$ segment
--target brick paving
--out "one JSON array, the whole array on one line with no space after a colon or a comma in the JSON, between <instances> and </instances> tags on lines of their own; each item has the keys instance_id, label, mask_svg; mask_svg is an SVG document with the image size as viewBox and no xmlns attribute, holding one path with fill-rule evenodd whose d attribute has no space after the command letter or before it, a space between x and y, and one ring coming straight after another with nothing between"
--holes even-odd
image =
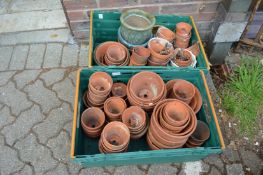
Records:
<instances>
[{"instance_id":1,"label":"brick paving","mask_svg":"<svg viewBox=\"0 0 263 175\"><path fill-rule=\"evenodd\" d=\"M86 168L71 162L69 157L73 109L73 102L75 86L75 77L77 68L83 66L87 65L88 50L87 47L79 47L75 45L67 45L59 43L48 43L44 44L19 45L4 47L0 47L0 114L0 175L15 174L34 174L38 175L45 174L96 174L100 175L105 174L111 175L124 174L149 174L160 174L164 175L175 174L227 174L231 175L236 174L245 174L248 170L253 174L260 174L260 168L262 168L262 160L252 151L241 150L237 151L232 149L227 148L222 155L212 155L203 160L193 162L179 163L171 163L151 165L138 165L113 167L91 168Z\"/></svg>"}]
</instances>

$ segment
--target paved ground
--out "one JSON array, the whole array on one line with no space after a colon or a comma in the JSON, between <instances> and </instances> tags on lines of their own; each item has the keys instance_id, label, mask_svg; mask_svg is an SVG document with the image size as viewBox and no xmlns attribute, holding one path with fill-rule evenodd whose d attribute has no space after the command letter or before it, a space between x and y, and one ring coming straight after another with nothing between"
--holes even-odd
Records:
<instances>
[{"instance_id":1,"label":"paved ground","mask_svg":"<svg viewBox=\"0 0 263 175\"><path fill-rule=\"evenodd\" d=\"M85 168L70 162L69 156L72 120L74 91L75 87L75 76L77 67L86 65L88 51L86 47L80 48L73 45L65 45L60 43L44 44L20 45L4 47L0 47L0 136L0 175L15 174L35 174L37 175L44 174L128 174L209 174L213 175L220 174L229 174L227 175L242 174L249 172L255 174L260 174L260 168L262 168L262 161L255 153L241 149L237 151L233 149L226 149L222 155L217 155L211 156L201 161L191 162L179 164L166 164L135 166L129 166L98 168Z\"/></svg>"}]
</instances>

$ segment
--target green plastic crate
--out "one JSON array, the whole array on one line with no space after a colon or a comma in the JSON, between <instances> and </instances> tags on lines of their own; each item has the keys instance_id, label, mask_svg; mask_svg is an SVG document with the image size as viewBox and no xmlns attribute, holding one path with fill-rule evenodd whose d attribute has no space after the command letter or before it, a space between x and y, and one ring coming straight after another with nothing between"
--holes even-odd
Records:
<instances>
[{"instance_id":1,"label":"green plastic crate","mask_svg":"<svg viewBox=\"0 0 263 175\"><path fill-rule=\"evenodd\" d=\"M211 133L210 139L206 141L203 147L193 148L166 149L160 150L149 150L145 137L138 140L131 140L128 150L129 151L124 153L104 154L100 154L98 148L98 139L93 139L86 137L80 124L80 117L85 108L82 99L84 92L87 89L89 78L93 72L102 71L106 72L112 76L114 82L122 82L127 83L130 78L135 74L141 71L139 68L128 68L110 69L106 67L95 67L79 70L77 79L73 125L72 134L71 157L74 161L79 163L84 166L104 166L117 165L140 164L145 164L167 162L181 162L198 160L210 154L221 153L221 151L224 147L224 143L217 119L206 82L205 76L202 70L184 70L166 69L168 70L161 69L157 70L147 69L143 69L158 73L163 79L166 82L172 79L178 78L187 80L193 83L200 91L203 99L203 103L201 109L197 114L197 118L206 122L209 126Z\"/></svg>"},{"instance_id":2,"label":"green plastic crate","mask_svg":"<svg viewBox=\"0 0 263 175\"><path fill-rule=\"evenodd\" d=\"M94 60L94 51L96 46L106 41L117 41L118 37L118 29L120 26L120 17L121 13L117 11L105 11L98 10L94 11L91 11L90 16L90 38L89 42L90 46L89 51L90 49L88 60L88 67L94 66L98 66ZM156 25L161 25L166 27L172 30L176 30L175 29L176 24L180 22L184 22L188 23L193 26L192 32L192 36L189 44L199 41L200 52L197 58L197 64L196 68L199 69L208 70L210 69L208 61L197 29L193 19L191 16L187 16L165 15L155 15L156 19ZM167 66L160 66L156 67L150 66L139 66L142 68L149 67L154 68L165 69ZM172 67L175 69L196 69L194 68L180 68ZM115 66L107 66L110 67L117 67ZM128 66L122 66L125 67L130 67Z\"/></svg>"}]
</instances>

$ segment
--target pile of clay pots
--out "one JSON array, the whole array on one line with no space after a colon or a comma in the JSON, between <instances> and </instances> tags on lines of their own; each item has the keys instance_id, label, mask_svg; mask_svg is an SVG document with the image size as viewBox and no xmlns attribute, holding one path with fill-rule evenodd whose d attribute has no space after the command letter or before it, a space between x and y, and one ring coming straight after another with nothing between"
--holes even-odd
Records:
<instances>
[{"instance_id":1,"label":"pile of clay pots","mask_svg":"<svg viewBox=\"0 0 263 175\"><path fill-rule=\"evenodd\" d=\"M148 71L143 71L136 74L129 79L127 85L121 82L114 83L110 75L104 72L96 72L91 75L89 79L88 87L83 97L84 104L86 105L87 109L83 111L81 118L81 123L84 133L91 138L99 138L98 150L102 153L110 153L123 152L127 151L131 139L139 139L146 135L146 139L150 149L159 149L201 146L209 137L210 132L208 126L203 122L197 121L196 114L200 109L202 105L202 98L198 88L191 83L185 80L179 79L170 80L165 84L162 78L156 73Z\"/></svg>"},{"instance_id":2,"label":"pile of clay pots","mask_svg":"<svg viewBox=\"0 0 263 175\"><path fill-rule=\"evenodd\" d=\"M95 61L98 65L105 66L125 66L129 64L130 60L130 54L127 48L122 44L118 42L108 41L109 42L105 42L97 46L95 52Z\"/></svg>"}]
</instances>

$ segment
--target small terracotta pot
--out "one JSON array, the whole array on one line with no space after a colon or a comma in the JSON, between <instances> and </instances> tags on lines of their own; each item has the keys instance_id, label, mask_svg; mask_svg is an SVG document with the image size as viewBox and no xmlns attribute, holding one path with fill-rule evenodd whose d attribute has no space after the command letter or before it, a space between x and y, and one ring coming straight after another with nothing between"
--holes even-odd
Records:
<instances>
[{"instance_id":1,"label":"small terracotta pot","mask_svg":"<svg viewBox=\"0 0 263 175\"><path fill-rule=\"evenodd\" d=\"M104 103L102 102L103 103L98 103L94 102L90 99L88 91L87 90L84 94L83 98L84 104L88 107L94 107L103 108Z\"/></svg>"},{"instance_id":2,"label":"small terracotta pot","mask_svg":"<svg viewBox=\"0 0 263 175\"><path fill-rule=\"evenodd\" d=\"M94 138L100 136L101 133L104 125L105 123L105 117L104 113L101 109L94 107L89 107L91 108L87 108L82 114L81 119L81 124L84 131L87 136Z\"/></svg>"},{"instance_id":3,"label":"small terracotta pot","mask_svg":"<svg viewBox=\"0 0 263 175\"><path fill-rule=\"evenodd\" d=\"M185 80L179 79L178 78L173 86L173 91L171 95L172 98L175 98L180 100L188 104L190 103L195 94L195 88L193 84Z\"/></svg>"},{"instance_id":4,"label":"small terracotta pot","mask_svg":"<svg viewBox=\"0 0 263 175\"><path fill-rule=\"evenodd\" d=\"M112 79L110 75L104 72L96 72L92 74L89 79L89 87L91 91L95 94L100 95L108 95L110 93L113 82Z\"/></svg>"},{"instance_id":5,"label":"small terracotta pot","mask_svg":"<svg viewBox=\"0 0 263 175\"><path fill-rule=\"evenodd\" d=\"M148 64L146 65L151 66L167 66L167 65L169 61L169 60L165 62L155 62L150 59L152 58L148 59Z\"/></svg>"},{"instance_id":6,"label":"small terracotta pot","mask_svg":"<svg viewBox=\"0 0 263 175\"><path fill-rule=\"evenodd\" d=\"M176 24L176 33L183 36L185 35L189 35L190 32L191 34L192 26L189 24L184 22L180 22Z\"/></svg>"},{"instance_id":7,"label":"small terracotta pot","mask_svg":"<svg viewBox=\"0 0 263 175\"><path fill-rule=\"evenodd\" d=\"M205 142L210 136L210 130L208 126L205 122L198 120L197 122L197 126L194 132L191 136L191 140L192 139L197 142Z\"/></svg>"},{"instance_id":8,"label":"small terracotta pot","mask_svg":"<svg viewBox=\"0 0 263 175\"><path fill-rule=\"evenodd\" d=\"M118 82L117 83L113 83L112 89L111 92L112 96L124 98L122 99L126 99L127 93L127 88L126 84Z\"/></svg>"},{"instance_id":9,"label":"small terracotta pot","mask_svg":"<svg viewBox=\"0 0 263 175\"><path fill-rule=\"evenodd\" d=\"M129 66L144 66L146 63L141 64L137 62L136 63L135 57L136 56L132 55L130 61Z\"/></svg>"},{"instance_id":10,"label":"small terracotta pot","mask_svg":"<svg viewBox=\"0 0 263 175\"><path fill-rule=\"evenodd\" d=\"M133 55L134 61L135 63L144 65L146 64L149 57L150 57L150 53L149 49L146 48L142 46L138 46L138 47L133 48L132 57Z\"/></svg>"},{"instance_id":11,"label":"small terracotta pot","mask_svg":"<svg viewBox=\"0 0 263 175\"><path fill-rule=\"evenodd\" d=\"M191 53L187 50L182 50L184 51L179 51L176 56L174 60L173 58L173 60L176 64L177 65L180 67L187 67L191 65L192 63L193 62Z\"/></svg>"},{"instance_id":12,"label":"small terracotta pot","mask_svg":"<svg viewBox=\"0 0 263 175\"><path fill-rule=\"evenodd\" d=\"M117 97L111 97L107 99L104 104L104 111L106 114L108 120L111 121L119 121L121 120L121 116L123 112L127 107L125 100L121 99L123 98Z\"/></svg>"},{"instance_id":13,"label":"small terracotta pot","mask_svg":"<svg viewBox=\"0 0 263 175\"><path fill-rule=\"evenodd\" d=\"M177 33L175 36L175 38L174 47L177 48L181 48L186 49L189 45L190 37L185 38L181 36L180 37Z\"/></svg>"},{"instance_id":14,"label":"small terracotta pot","mask_svg":"<svg viewBox=\"0 0 263 175\"><path fill-rule=\"evenodd\" d=\"M189 105L191 106L191 107L194 111L196 113L201 109L202 105L202 97L200 92L196 86L195 88L195 94Z\"/></svg>"},{"instance_id":15,"label":"small terracotta pot","mask_svg":"<svg viewBox=\"0 0 263 175\"><path fill-rule=\"evenodd\" d=\"M126 53L123 47L116 45L111 45L113 46L109 46L108 50L107 48L106 54L109 60L117 63L122 63L126 57Z\"/></svg>"},{"instance_id":16,"label":"small terracotta pot","mask_svg":"<svg viewBox=\"0 0 263 175\"><path fill-rule=\"evenodd\" d=\"M128 146L130 139L130 133L128 127L124 124L120 122L116 121L115 121L107 124L104 128L101 134L101 146L104 147L105 150L111 152L122 152L126 150Z\"/></svg>"},{"instance_id":17,"label":"small terracotta pot","mask_svg":"<svg viewBox=\"0 0 263 175\"><path fill-rule=\"evenodd\" d=\"M88 93L89 93L89 97L90 101L94 102L92 103L101 104L102 103L107 99L108 95L97 95L93 93L93 92L89 90Z\"/></svg>"},{"instance_id":18,"label":"small terracotta pot","mask_svg":"<svg viewBox=\"0 0 263 175\"><path fill-rule=\"evenodd\" d=\"M175 37L175 33L169 29L163 26L162 26L160 27L159 27L157 31L156 36L167 40L171 43L172 43Z\"/></svg>"}]
</instances>

